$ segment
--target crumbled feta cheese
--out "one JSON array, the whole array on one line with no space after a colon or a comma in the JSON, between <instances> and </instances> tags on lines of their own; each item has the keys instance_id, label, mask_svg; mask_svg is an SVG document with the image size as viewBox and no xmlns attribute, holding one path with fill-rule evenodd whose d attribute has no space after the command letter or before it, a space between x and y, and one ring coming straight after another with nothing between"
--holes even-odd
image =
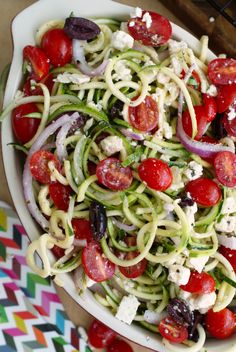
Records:
<instances>
[{"instance_id":1,"label":"crumbled feta cheese","mask_svg":"<svg viewBox=\"0 0 236 352\"><path fill-rule=\"evenodd\" d=\"M211 84L207 90L206 93L211 96L216 97L217 95L217 89L215 85Z\"/></svg>"},{"instance_id":2,"label":"crumbled feta cheese","mask_svg":"<svg viewBox=\"0 0 236 352\"><path fill-rule=\"evenodd\" d=\"M212 308L215 303L217 297L215 292L212 292L208 294L192 294L183 290L180 290L179 295L179 297L187 301L189 305L190 310L200 310L198 311L202 314L206 314L205 313Z\"/></svg>"},{"instance_id":3,"label":"crumbled feta cheese","mask_svg":"<svg viewBox=\"0 0 236 352\"><path fill-rule=\"evenodd\" d=\"M197 204L195 201L194 204L191 206L186 206L184 209L188 223L189 223L190 227L194 227L193 226L195 222L195 213L197 213L198 209Z\"/></svg>"},{"instance_id":4,"label":"crumbled feta cheese","mask_svg":"<svg viewBox=\"0 0 236 352\"><path fill-rule=\"evenodd\" d=\"M184 175L189 179L187 180L194 180L198 178L202 175L203 171L203 168L201 164L200 164L195 161L191 161L188 165L188 168L184 171Z\"/></svg>"},{"instance_id":5,"label":"crumbled feta cheese","mask_svg":"<svg viewBox=\"0 0 236 352\"><path fill-rule=\"evenodd\" d=\"M117 136L108 136L101 141L100 144L104 152L107 156L110 156L116 153L121 151L123 148L123 143L122 139Z\"/></svg>"},{"instance_id":6,"label":"crumbled feta cheese","mask_svg":"<svg viewBox=\"0 0 236 352\"><path fill-rule=\"evenodd\" d=\"M165 103L168 107L170 105L178 98L179 94L179 88L174 82L170 82L165 84L165 88L167 92L167 94L165 98Z\"/></svg>"},{"instance_id":7,"label":"crumbled feta cheese","mask_svg":"<svg viewBox=\"0 0 236 352\"><path fill-rule=\"evenodd\" d=\"M183 266L184 263L186 259L184 255L179 254L173 257L173 258L168 260L168 261L162 263L163 266L167 268L168 268L172 265L178 265ZM174 243L176 240L177 244L178 245L179 245L180 239L179 237L173 237L172 239Z\"/></svg>"},{"instance_id":8,"label":"crumbled feta cheese","mask_svg":"<svg viewBox=\"0 0 236 352\"><path fill-rule=\"evenodd\" d=\"M169 281L173 282L179 286L181 285L185 285L188 283L191 273L190 269L178 264L173 264L175 265L170 265L168 269L169 269L169 273L168 278Z\"/></svg>"},{"instance_id":9,"label":"crumbled feta cheese","mask_svg":"<svg viewBox=\"0 0 236 352\"><path fill-rule=\"evenodd\" d=\"M168 48L171 55L178 53L179 51L183 51L187 49L187 45L186 42L182 41L177 41L170 39L168 42Z\"/></svg>"},{"instance_id":10,"label":"crumbled feta cheese","mask_svg":"<svg viewBox=\"0 0 236 352\"><path fill-rule=\"evenodd\" d=\"M119 60L114 66L115 73L113 75L113 79L118 81L119 80L128 81L132 79L131 70L126 66L125 61L126 60Z\"/></svg>"},{"instance_id":11,"label":"crumbled feta cheese","mask_svg":"<svg viewBox=\"0 0 236 352\"><path fill-rule=\"evenodd\" d=\"M228 197L224 199L221 211L221 214L230 214L236 212L236 203L234 197Z\"/></svg>"},{"instance_id":12,"label":"crumbled feta cheese","mask_svg":"<svg viewBox=\"0 0 236 352\"><path fill-rule=\"evenodd\" d=\"M170 81L170 77L166 75L161 72L160 71L157 75L157 82L164 85Z\"/></svg>"},{"instance_id":13,"label":"crumbled feta cheese","mask_svg":"<svg viewBox=\"0 0 236 352\"><path fill-rule=\"evenodd\" d=\"M98 101L97 104L94 102L92 101L88 103L87 106L88 106L99 111L102 111L103 108L102 103L101 101Z\"/></svg>"},{"instance_id":14,"label":"crumbled feta cheese","mask_svg":"<svg viewBox=\"0 0 236 352\"><path fill-rule=\"evenodd\" d=\"M144 315L144 320L149 323L152 324L157 324L155 325L159 324L162 319L166 316L166 312L162 311L161 313L157 313L156 311L150 310L145 310Z\"/></svg>"},{"instance_id":15,"label":"crumbled feta cheese","mask_svg":"<svg viewBox=\"0 0 236 352\"><path fill-rule=\"evenodd\" d=\"M173 55L171 58L171 63L175 74L179 76L181 73L183 69L183 65L181 61L178 59L179 58Z\"/></svg>"},{"instance_id":16,"label":"crumbled feta cheese","mask_svg":"<svg viewBox=\"0 0 236 352\"><path fill-rule=\"evenodd\" d=\"M141 8L139 7L137 7L133 10L135 11L131 13L130 16L131 18L140 17L141 19L142 15L142 11L143 12Z\"/></svg>"},{"instance_id":17,"label":"crumbled feta cheese","mask_svg":"<svg viewBox=\"0 0 236 352\"><path fill-rule=\"evenodd\" d=\"M130 325L135 317L137 310L140 304L140 303L134 295L130 295L128 296L124 296L121 301L116 314L116 318L125 323L129 325Z\"/></svg>"},{"instance_id":18,"label":"crumbled feta cheese","mask_svg":"<svg viewBox=\"0 0 236 352\"><path fill-rule=\"evenodd\" d=\"M167 123L169 122L164 121L163 124L163 134L166 139L171 139L173 135L173 131L171 126Z\"/></svg>"},{"instance_id":19,"label":"crumbled feta cheese","mask_svg":"<svg viewBox=\"0 0 236 352\"><path fill-rule=\"evenodd\" d=\"M146 28L150 28L152 24L152 18L150 14L148 13L150 12L145 12L142 18L142 22L145 22L146 24Z\"/></svg>"},{"instance_id":20,"label":"crumbled feta cheese","mask_svg":"<svg viewBox=\"0 0 236 352\"><path fill-rule=\"evenodd\" d=\"M226 215L225 217L224 215L220 221L220 222L215 223L215 227L216 231L228 233L231 233L235 231L236 229L236 217L234 216Z\"/></svg>"},{"instance_id":21,"label":"crumbled feta cheese","mask_svg":"<svg viewBox=\"0 0 236 352\"><path fill-rule=\"evenodd\" d=\"M111 46L120 51L124 51L133 47L134 41L133 37L131 36L127 33L123 31L119 30L118 30L112 34L111 45Z\"/></svg>"},{"instance_id":22,"label":"crumbled feta cheese","mask_svg":"<svg viewBox=\"0 0 236 352\"><path fill-rule=\"evenodd\" d=\"M58 75L54 80L56 82L67 84L70 83L75 84L79 84L86 83L90 81L90 77L86 75L74 73L65 72L63 73Z\"/></svg>"},{"instance_id":23,"label":"crumbled feta cheese","mask_svg":"<svg viewBox=\"0 0 236 352\"><path fill-rule=\"evenodd\" d=\"M233 250L236 250L236 238L235 236L219 235L218 236L218 240L220 244L227 248L229 248Z\"/></svg>"},{"instance_id":24,"label":"crumbled feta cheese","mask_svg":"<svg viewBox=\"0 0 236 352\"><path fill-rule=\"evenodd\" d=\"M187 260L186 265L187 265L191 268L194 268L197 272L201 273L203 270L203 269L208 261L209 260L209 256L200 256L202 257L191 258L191 257Z\"/></svg>"},{"instance_id":25,"label":"crumbled feta cheese","mask_svg":"<svg viewBox=\"0 0 236 352\"><path fill-rule=\"evenodd\" d=\"M169 189L174 191L179 190L179 189L184 187L184 184L182 180L182 170L176 166L172 166L171 169L172 174L173 178L172 183Z\"/></svg>"},{"instance_id":26,"label":"crumbled feta cheese","mask_svg":"<svg viewBox=\"0 0 236 352\"><path fill-rule=\"evenodd\" d=\"M171 212L174 211L175 206L174 205L173 203L165 203L163 207L165 211L166 210L167 212Z\"/></svg>"},{"instance_id":27,"label":"crumbled feta cheese","mask_svg":"<svg viewBox=\"0 0 236 352\"><path fill-rule=\"evenodd\" d=\"M236 118L236 109L234 105L231 105L228 110L227 115L227 119L230 121Z\"/></svg>"}]
</instances>

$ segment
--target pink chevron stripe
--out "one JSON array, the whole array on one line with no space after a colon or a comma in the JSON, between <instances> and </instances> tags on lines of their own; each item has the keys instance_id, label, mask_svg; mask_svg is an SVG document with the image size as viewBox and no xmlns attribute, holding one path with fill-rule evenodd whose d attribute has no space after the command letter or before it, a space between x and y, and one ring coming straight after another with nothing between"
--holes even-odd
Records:
<instances>
[{"instance_id":1,"label":"pink chevron stripe","mask_svg":"<svg viewBox=\"0 0 236 352\"><path fill-rule=\"evenodd\" d=\"M19 231L21 235L27 236L26 233L26 232L23 226L22 225L14 224L14 225L18 231Z\"/></svg>"},{"instance_id":2,"label":"pink chevron stripe","mask_svg":"<svg viewBox=\"0 0 236 352\"><path fill-rule=\"evenodd\" d=\"M0 269L7 274L11 279L18 279L18 277L16 273L12 270L5 268Z\"/></svg>"},{"instance_id":3,"label":"pink chevron stripe","mask_svg":"<svg viewBox=\"0 0 236 352\"><path fill-rule=\"evenodd\" d=\"M52 302L56 303L60 303L60 300L57 294L44 291L42 293L42 305L44 309L48 316L50 312L50 303Z\"/></svg>"},{"instance_id":4,"label":"pink chevron stripe","mask_svg":"<svg viewBox=\"0 0 236 352\"><path fill-rule=\"evenodd\" d=\"M10 328L12 329L7 329L3 330L3 332L9 335L14 337L19 336L27 335L28 334L24 332L17 328Z\"/></svg>"},{"instance_id":5,"label":"pink chevron stripe","mask_svg":"<svg viewBox=\"0 0 236 352\"><path fill-rule=\"evenodd\" d=\"M18 255L14 255L15 259L17 260L19 264L23 265L27 265L26 260L26 258L22 256Z\"/></svg>"},{"instance_id":6,"label":"pink chevron stripe","mask_svg":"<svg viewBox=\"0 0 236 352\"><path fill-rule=\"evenodd\" d=\"M4 283L4 287L9 289L13 291L18 291L19 289L19 288L14 282L10 282L8 283Z\"/></svg>"},{"instance_id":7,"label":"pink chevron stripe","mask_svg":"<svg viewBox=\"0 0 236 352\"><path fill-rule=\"evenodd\" d=\"M11 248L20 249L20 248L16 242L14 240L3 237L0 237L0 241L7 247Z\"/></svg>"}]
</instances>

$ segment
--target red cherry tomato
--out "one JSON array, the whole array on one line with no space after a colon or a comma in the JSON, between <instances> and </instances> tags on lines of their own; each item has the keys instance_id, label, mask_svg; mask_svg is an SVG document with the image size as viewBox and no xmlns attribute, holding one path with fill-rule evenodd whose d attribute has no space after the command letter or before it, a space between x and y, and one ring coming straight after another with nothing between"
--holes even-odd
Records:
<instances>
[{"instance_id":1,"label":"red cherry tomato","mask_svg":"<svg viewBox=\"0 0 236 352\"><path fill-rule=\"evenodd\" d=\"M69 202L70 201L71 189L69 186L62 185L62 184L58 182L54 182L49 185L49 192L50 196L52 199L54 204L58 209L66 211L68 210Z\"/></svg>"},{"instance_id":2,"label":"red cherry tomato","mask_svg":"<svg viewBox=\"0 0 236 352\"><path fill-rule=\"evenodd\" d=\"M135 107L129 107L129 120L131 125L136 129L143 132L147 132L151 131L157 127L159 114L158 113L158 109L157 104L154 99L150 96L147 96L143 102L139 105Z\"/></svg>"},{"instance_id":3,"label":"red cherry tomato","mask_svg":"<svg viewBox=\"0 0 236 352\"><path fill-rule=\"evenodd\" d=\"M214 161L214 166L217 178L220 183L227 187L235 187L236 185L236 155L233 153L229 151L223 151L216 154Z\"/></svg>"},{"instance_id":4,"label":"red cherry tomato","mask_svg":"<svg viewBox=\"0 0 236 352\"><path fill-rule=\"evenodd\" d=\"M185 285L181 285L180 288L185 291L192 293L199 294L208 294L214 291L215 291L216 287L215 286L215 282L211 275L205 272L199 273L195 271L192 271L188 283Z\"/></svg>"},{"instance_id":5,"label":"red cherry tomato","mask_svg":"<svg viewBox=\"0 0 236 352\"><path fill-rule=\"evenodd\" d=\"M189 192L194 201L198 204L205 207L210 207L217 204L220 201L221 197L221 191L217 183L210 179L205 177L200 177L200 178L190 181L186 186L186 192Z\"/></svg>"},{"instance_id":6,"label":"red cherry tomato","mask_svg":"<svg viewBox=\"0 0 236 352\"><path fill-rule=\"evenodd\" d=\"M163 191L170 187L171 183L172 183L173 177L171 171L169 167L166 163L159 159L153 158L148 158L141 162L141 163L138 168L138 172L140 179L144 182L146 182L147 186L151 188L156 190Z\"/></svg>"},{"instance_id":7,"label":"red cherry tomato","mask_svg":"<svg viewBox=\"0 0 236 352\"><path fill-rule=\"evenodd\" d=\"M231 58L219 58L212 60L208 65L208 74L209 78L213 84L220 85L226 85L234 83L236 83L236 60Z\"/></svg>"},{"instance_id":8,"label":"red cherry tomato","mask_svg":"<svg viewBox=\"0 0 236 352\"><path fill-rule=\"evenodd\" d=\"M124 340L116 339L110 344L108 346L106 350L108 352L133 352L133 350L131 346L125 341Z\"/></svg>"},{"instance_id":9,"label":"red cherry tomato","mask_svg":"<svg viewBox=\"0 0 236 352\"><path fill-rule=\"evenodd\" d=\"M42 48L43 49L50 60L51 64L57 67L63 66L66 64L71 62L72 58L72 42L71 40L64 31L63 29L52 29L48 31L43 35L43 36L41 44Z\"/></svg>"},{"instance_id":10,"label":"red cherry tomato","mask_svg":"<svg viewBox=\"0 0 236 352\"><path fill-rule=\"evenodd\" d=\"M221 113L225 112L234 102L236 98L236 84L230 84L232 85L228 85L220 86L218 88L218 93L216 99L217 104L218 112Z\"/></svg>"},{"instance_id":11,"label":"red cherry tomato","mask_svg":"<svg viewBox=\"0 0 236 352\"><path fill-rule=\"evenodd\" d=\"M158 327L160 334L166 339L174 343L181 343L186 340L187 340L188 336L188 333L187 328L175 322L172 318L172 317L167 316L166 318L162 319Z\"/></svg>"},{"instance_id":12,"label":"red cherry tomato","mask_svg":"<svg viewBox=\"0 0 236 352\"><path fill-rule=\"evenodd\" d=\"M31 82L32 78L30 75L25 82L23 88L24 95L28 96L35 95L43 95L43 91L42 91L41 87L35 86L35 87L31 85ZM53 79L54 79L53 75L51 74L49 74L39 82L45 84L48 89L51 94L52 90L54 83Z\"/></svg>"},{"instance_id":13,"label":"red cherry tomato","mask_svg":"<svg viewBox=\"0 0 236 352\"><path fill-rule=\"evenodd\" d=\"M83 219L79 219L76 218L72 219L72 225L74 232L76 240L77 239L83 240L84 239L88 241L86 242L91 242L93 239L92 233L89 220Z\"/></svg>"},{"instance_id":14,"label":"red cherry tomato","mask_svg":"<svg viewBox=\"0 0 236 352\"><path fill-rule=\"evenodd\" d=\"M220 246L219 250L222 255L229 261L233 268L236 273L236 250L228 248L224 246Z\"/></svg>"},{"instance_id":15,"label":"red cherry tomato","mask_svg":"<svg viewBox=\"0 0 236 352\"><path fill-rule=\"evenodd\" d=\"M54 246L51 250L55 256L55 257L59 259L60 258L64 256L65 254L65 249L62 248L55 245Z\"/></svg>"},{"instance_id":16,"label":"red cherry tomato","mask_svg":"<svg viewBox=\"0 0 236 352\"><path fill-rule=\"evenodd\" d=\"M190 86L192 86L197 90L199 90L200 89L201 81L199 76L197 72L194 70L192 73L192 75L189 80L187 84ZM182 70L180 78L183 79L184 79L184 78L186 74L187 73L183 70ZM191 79L195 81L196 82L191 82Z\"/></svg>"},{"instance_id":17,"label":"red cherry tomato","mask_svg":"<svg viewBox=\"0 0 236 352\"><path fill-rule=\"evenodd\" d=\"M229 120L228 116L229 110L227 110L224 115L222 120L223 126L228 134L233 137L236 137L236 117L230 120ZM235 117L236 115L236 104L232 104L234 105L231 105L231 109L234 109L235 113Z\"/></svg>"},{"instance_id":18,"label":"red cherry tomato","mask_svg":"<svg viewBox=\"0 0 236 352\"><path fill-rule=\"evenodd\" d=\"M138 263L138 264L127 267L123 267L119 266L119 269L122 274L126 277L129 278L136 278L140 276L145 272L147 265L147 261L145 258ZM126 260L130 260L136 257L139 253L136 251L132 252L127 252L124 259Z\"/></svg>"},{"instance_id":19,"label":"red cherry tomato","mask_svg":"<svg viewBox=\"0 0 236 352\"><path fill-rule=\"evenodd\" d=\"M20 143L24 144L31 140L34 136L36 134L38 127L40 123L40 119L25 117L27 115L31 113L38 112L40 112L39 111L37 107L34 103L27 103L29 104L24 104L17 107L12 111L12 120L11 118L13 132L16 138Z\"/></svg>"},{"instance_id":20,"label":"red cherry tomato","mask_svg":"<svg viewBox=\"0 0 236 352\"><path fill-rule=\"evenodd\" d=\"M131 168L127 167L123 167L122 168L121 163L118 159L114 158L108 158L99 162L99 163L96 168L96 174L100 183L109 189L117 191L122 190L129 188L132 182L133 178L132 172Z\"/></svg>"},{"instance_id":21,"label":"red cherry tomato","mask_svg":"<svg viewBox=\"0 0 236 352\"><path fill-rule=\"evenodd\" d=\"M104 348L106 347L114 341L117 335L114 331L99 321L94 319L88 330L88 340L91 345L96 348Z\"/></svg>"},{"instance_id":22,"label":"red cherry tomato","mask_svg":"<svg viewBox=\"0 0 236 352\"><path fill-rule=\"evenodd\" d=\"M164 44L170 39L172 32L172 28L169 20L157 13L149 11L150 12L144 11L142 13L142 18L138 17L132 18L128 21L128 30L131 36L136 40L140 40L144 45L153 46L159 46ZM149 16L144 14L149 14L151 17L151 24L149 28L147 26L145 21L142 20L144 16Z\"/></svg>"},{"instance_id":23,"label":"red cherry tomato","mask_svg":"<svg viewBox=\"0 0 236 352\"><path fill-rule=\"evenodd\" d=\"M224 309L218 312L213 312L213 310L208 311L205 318L205 323L207 331L214 337L218 339L224 339L229 337L235 332L236 326L236 319L234 313L227 308Z\"/></svg>"},{"instance_id":24,"label":"red cherry tomato","mask_svg":"<svg viewBox=\"0 0 236 352\"><path fill-rule=\"evenodd\" d=\"M97 282L101 282L112 278L115 272L115 264L114 264L105 257L102 251L101 247L98 242L94 241L92 241L83 249L82 254L82 263L85 273L93 280Z\"/></svg>"},{"instance_id":25,"label":"red cherry tomato","mask_svg":"<svg viewBox=\"0 0 236 352\"><path fill-rule=\"evenodd\" d=\"M194 106L195 114L196 114L197 128L197 133L194 139L196 140L200 140L206 130L208 122L207 123L207 118L204 106ZM189 111L185 110L187 111L183 112L182 118L183 128L186 134L190 137L192 137L192 123Z\"/></svg>"},{"instance_id":26,"label":"red cherry tomato","mask_svg":"<svg viewBox=\"0 0 236 352\"><path fill-rule=\"evenodd\" d=\"M38 150L31 156L30 161L30 170L33 177L38 181L44 184L48 184L52 182L51 179L51 175L50 170L48 166L49 161L53 162L55 168L60 171L61 167L60 163L56 156L50 152L45 150Z\"/></svg>"},{"instance_id":27,"label":"red cherry tomato","mask_svg":"<svg viewBox=\"0 0 236 352\"><path fill-rule=\"evenodd\" d=\"M31 74L32 79L39 81L43 78L48 75L50 67L49 60L43 51L39 48L34 46L29 45L23 48L23 59L29 61L32 67L33 72Z\"/></svg>"},{"instance_id":28,"label":"red cherry tomato","mask_svg":"<svg viewBox=\"0 0 236 352\"><path fill-rule=\"evenodd\" d=\"M206 116L207 122L209 122L213 121L216 116L217 112L217 104L215 98L206 94L203 94L203 100Z\"/></svg>"}]
</instances>

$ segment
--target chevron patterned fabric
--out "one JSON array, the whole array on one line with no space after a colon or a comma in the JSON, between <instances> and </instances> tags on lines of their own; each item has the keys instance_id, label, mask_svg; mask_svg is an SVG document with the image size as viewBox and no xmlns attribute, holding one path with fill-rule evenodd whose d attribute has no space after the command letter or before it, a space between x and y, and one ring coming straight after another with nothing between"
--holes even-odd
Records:
<instances>
[{"instance_id":1,"label":"chevron patterned fabric","mask_svg":"<svg viewBox=\"0 0 236 352\"><path fill-rule=\"evenodd\" d=\"M0 352L29 352L33 351L42 352L50 351L63 352L91 352L91 350L81 338L79 335L78 330L68 318L58 297L52 282L48 279L44 279L33 273L26 264L25 255L25 250L28 244L29 240L16 214L9 206L0 201Z\"/></svg>"}]
</instances>

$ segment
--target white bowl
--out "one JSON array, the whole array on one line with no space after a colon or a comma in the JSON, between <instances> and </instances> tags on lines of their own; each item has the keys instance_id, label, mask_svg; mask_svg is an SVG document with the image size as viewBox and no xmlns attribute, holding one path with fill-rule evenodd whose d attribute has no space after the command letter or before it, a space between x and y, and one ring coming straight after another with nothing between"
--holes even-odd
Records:
<instances>
[{"instance_id":1,"label":"white bowl","mask_svg":"<svg viewBox=\"0 0 236 352\"><path fill-rule=\"evenodd\" d=\"M10 72L6 88L4 103L5 107L12 100L20 84L22 77L22 50L25 45L34 44L34 36L37 29L41 24L49 20L60 18L65 18L72 12L79 16L88 17L110 17L122 19L128 18L132 8L107 0L41 0L26 9L16 16L12 24L12 30L14 46L13 58ZM31 241L37 239L41 232L39 228L31 217L26 205L23 195L22 182L22 163L17 152L9 145L14 139L11 128L11 123L10 116L7 116L2 123L2 142L3 158L6 176L13 201L22 223ZM160 337L134 325L129 326L119 321L107 310L99 304L88 289L82 297L78 296L74 287L73 281L69 275L64 275L65 289L72 298L81 306L96 318L100 320L123 336L141 345L149 348L155 351L166 352ZM236 352L236 337L224 341L208 340L206 347L208 352L226 351L231 352ZM199 41L194 37L183 29L172 23L173 27L173 34L176 39L184 40L197 53L200 47ZM212 59L216 56L210 51L208 53L208 60ZM181 351L186 350L182 346Z\"/></svg>"}]
</instances>

